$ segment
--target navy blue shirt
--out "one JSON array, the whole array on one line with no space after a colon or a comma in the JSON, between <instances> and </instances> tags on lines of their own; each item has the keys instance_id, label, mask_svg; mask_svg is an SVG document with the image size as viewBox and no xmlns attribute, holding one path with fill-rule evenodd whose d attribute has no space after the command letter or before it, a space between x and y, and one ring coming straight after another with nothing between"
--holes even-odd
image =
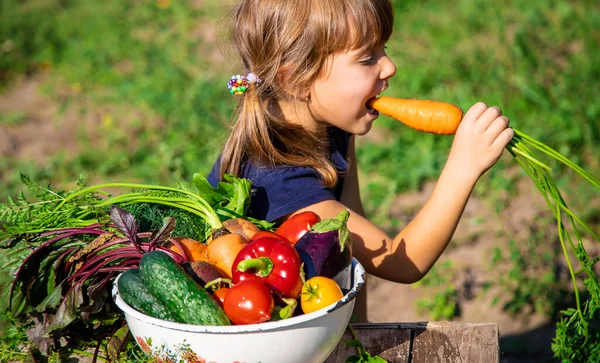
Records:
<instances>
[{"instance_id":1,"label":"navy blue shirt","mask_svg":"<svg viewBox=\"0 0 600 363\"><path fill-rule=\"evenodd\" d=\"M325 200L340 200L342 191L344 173L348 168L347 156L350 134L335 127L329 127L330 145L330 158L338 171L338 184L333 188L327 188L320 182L321 178L317 171L309 167L293 166L259 167L250 162L245 162L241 169L239 177L248 179L252 182L253 190L248 214L255 218L262 219L272 222L297 210ZM207 178L210 184L216 187L219 180L220 160L219 156Z\"/></svg>"}]
</instances>

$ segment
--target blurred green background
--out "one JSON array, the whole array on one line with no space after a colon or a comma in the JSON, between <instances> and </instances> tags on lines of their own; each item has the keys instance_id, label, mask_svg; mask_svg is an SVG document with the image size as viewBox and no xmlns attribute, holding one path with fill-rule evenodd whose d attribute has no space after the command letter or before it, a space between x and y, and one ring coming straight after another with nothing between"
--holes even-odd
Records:
<instances>
[{"instance_id":1,"label":"blurred green background","mask_svg":"<svg viewBox=\"0 0 600 363\"><path fill-rule=\"evenodd\" d=\"M0 0L0 201L21 191L19 172L58 188L70 188L81 173L89 184L108 181L136 181L173 185L182 180L189 180L194 172L208 173L226 136L236 100L226 90L227 79L241 70L235 53L220 35L221 22L234 0L142 1L118 0ZM597 1L485 0L411 0L395 2L397 21L387 50L399 69L386 95L442 100L456 104L465 109L479 100L500 106L516 128L559 151L595 176L600 176L600 51L600 6ZM382 116L370 134L360 139L358 155L362 180L361 191L367 212L381 227L395 232L402 220L390 221L388 209L398 195L420 191L425 182L436 179L446 159L453 138L418 133ZM498 213L518 196L517 183L527 177L508 154L482 178L474 195ZM597 232L599 224L598 191L565 168L548 160L554 175L569 204ZM556 277L546 284L542 275L524 277L517 274L513 284L537 287L530 290L509 289L522 304L515 307L519 311L537 300L554 296ZM532 244L544 243L532 233L528 244L511 246L508 257L496 254L490 265L506 258L519 272L536 262L543 266L549 260L532 256ZM459 311L443 309L456 301L456 290L433 293L427 309L435 319L454 319ZM436 269L422 287L446 283L436 282ZM558 304L542 311L552 318L557 315ZM556 228L548 217L547 228L549 235Z\"/></svg>"}]
</instances>

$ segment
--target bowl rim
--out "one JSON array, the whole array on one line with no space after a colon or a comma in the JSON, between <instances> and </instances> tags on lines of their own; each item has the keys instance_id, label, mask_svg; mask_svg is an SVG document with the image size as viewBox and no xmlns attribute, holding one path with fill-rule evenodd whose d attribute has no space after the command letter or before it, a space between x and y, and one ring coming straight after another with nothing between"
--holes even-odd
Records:
<instances>
[{"instance_id":1,"label":"bowl rim","mask_svg":"<svg viewBox=\"0 0 600 363\"><path fill-rule=\"evenodd\" d=\"M317 319L334 311L339 309L354 300L357 295L362 289L365 283L365 277L366 273L364 267L354 257L352 258L351 275L353 284L352 289L345 294L340 300L328 306L313 312L278 321L273 321L256 324L217 326L212 326L188 324L173 322L152 317L141 312L135 309L125 302L118 291L118 281L122 273L117 276L113 283L112 296L116 304L123 312L126 318L130 316L146 323L168 329L188 332L226 334L239 333L262 332L297 326L302 323Z\"/></svg>"}]
</instances>

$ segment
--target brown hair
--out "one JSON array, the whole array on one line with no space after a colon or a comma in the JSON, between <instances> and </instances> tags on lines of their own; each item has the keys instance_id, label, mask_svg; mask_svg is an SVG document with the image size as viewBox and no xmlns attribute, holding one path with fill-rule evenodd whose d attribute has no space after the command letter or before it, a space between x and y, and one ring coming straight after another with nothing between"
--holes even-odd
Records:
<instances>
[{"instance_id":1,"label":"brown hair","mask_svg":"<svg viewBox=\"0 0 600 363\"><path fill-rule=\"evenodd\" d=\"M330 187L338 183L336 170L329 160L327 144L326 126L322 125L317 131L309 131L296 124L288 122L281 116L280 102L295 101L307 107L299 98L323 73L328 56L342 51L358 49L366 45L371 47L387 41L392 33L393 21L393 6L391 0L242 0L234 8L231 14L231 38L246 69L263 79L259 87L250 87L241 98L236 111L233 129L225 144L221 162L221 180L224 174L240 175L242 163L248 160L258 165L276 166L281 165L304 166L312 167L321 175L323 184Z\"/></svg>"}]
</instances>

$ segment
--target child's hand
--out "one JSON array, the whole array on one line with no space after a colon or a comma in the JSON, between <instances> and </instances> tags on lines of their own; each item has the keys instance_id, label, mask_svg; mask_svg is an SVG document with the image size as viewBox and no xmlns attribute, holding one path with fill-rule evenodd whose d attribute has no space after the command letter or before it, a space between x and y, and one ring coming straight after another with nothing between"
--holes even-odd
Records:
<instances>
[{"instance_id":1,"label":"child's hand","mask_svg":"<svg viewBox=\"0 0 600 363\"><path fill-rule=\"evenodd\" d=\"M478 178L482 175L498 161L504 149L513 137L514 132L509 126L509 121L507 117L503 116L501 109L495 106L489 107L482 102L478 102L469 109L463 118L457 130L450 153L448 164L471 177Z\"/></svg>"}]
</instances>

